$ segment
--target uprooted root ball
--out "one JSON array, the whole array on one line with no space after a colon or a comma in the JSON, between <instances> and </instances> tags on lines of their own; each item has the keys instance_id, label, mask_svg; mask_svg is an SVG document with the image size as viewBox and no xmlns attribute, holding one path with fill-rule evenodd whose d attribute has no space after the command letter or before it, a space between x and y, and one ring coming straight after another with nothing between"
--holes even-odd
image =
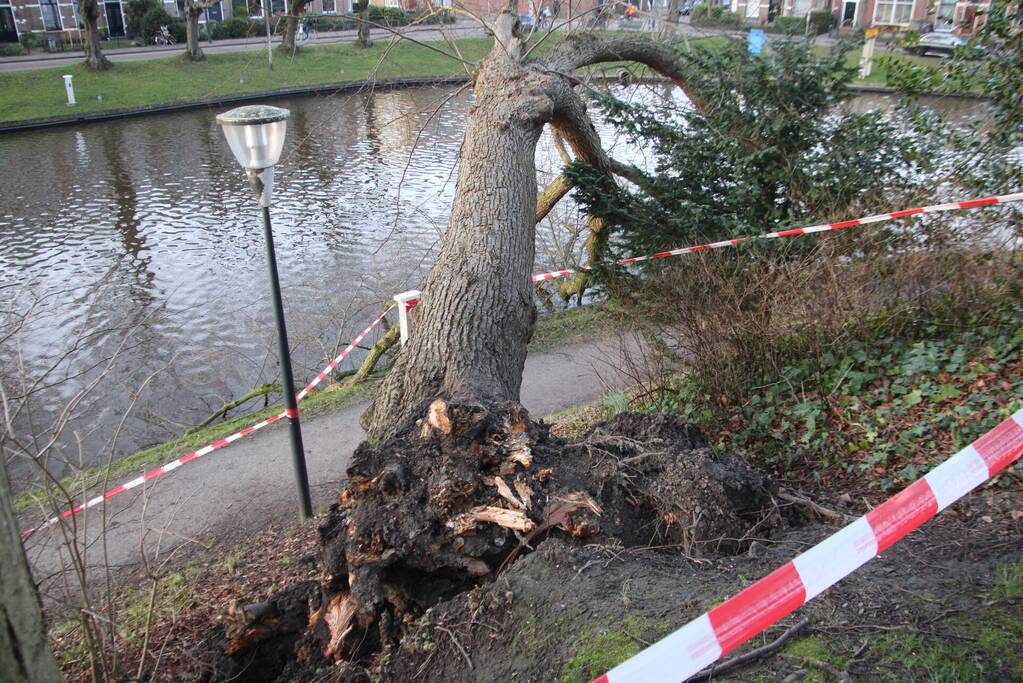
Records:
<instances>
[{"instance_id":1,"label":"uprooted root ball","mask_svg":"<svg viewBox=\"0 0 1023 683\"><path fill-rule=\"evenodd\" d=\"M551 535L578 542L678 548L687 554L740 551L753 535L765 536L781 523L770 479L736 457L712 452L697 429L668 415L623 414L592 429L580 442L565 444L513 402L492 406L436 400L413 427L377 445L361 444L348 471L349 482L319 530L327 576L317 592L304 587L304 601L281 596L271 605L275 614L286 608L301 613L274 617L289 628L276 631L240 610L228 620L225 653L240 662L259 647L291 652L293 660L239 672L237 666L222 666L240 681L270 681L343 662L381 663L376 654L394 648L428 608L491 580ZM366 676L346 663L336 674Z\"/></svg>"}]
</instances>

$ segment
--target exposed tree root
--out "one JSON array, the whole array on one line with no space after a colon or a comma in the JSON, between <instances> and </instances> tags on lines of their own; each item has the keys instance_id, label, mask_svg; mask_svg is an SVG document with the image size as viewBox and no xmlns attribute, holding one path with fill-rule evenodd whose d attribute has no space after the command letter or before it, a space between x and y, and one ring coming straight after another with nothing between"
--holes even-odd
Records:
<instances>
[{"instance_id":1,"label":"exposed tree root","mask_svg":"<svg viewBox=\"0 0 1023 683\"><path fill-rule=\"evenodd\" d=\"M376 445L365 443L358 448L348 471L349 483L319 530L327 576L320 587L304 585L286 591L273 601L238 610L227 619L224 641L225 663L213 680L272 681L335 665L347 675L363 676L351 663L383 666L381 653L396 649L404 636L432 606L493 580L509 565L553 534L575 542L680 546L686 553L731 552L747 548L749 537L766 535L781 522L772 481L737 458L712 453L697 430L669 416L624 414L594 429L580 443L564 444L514 402L489 406L437 399L423 411L423 417L396 436ZM260 659L261 667L242 669L242 663L264 651L291 652L274 666Z\"/></svg>"}]
</instances>

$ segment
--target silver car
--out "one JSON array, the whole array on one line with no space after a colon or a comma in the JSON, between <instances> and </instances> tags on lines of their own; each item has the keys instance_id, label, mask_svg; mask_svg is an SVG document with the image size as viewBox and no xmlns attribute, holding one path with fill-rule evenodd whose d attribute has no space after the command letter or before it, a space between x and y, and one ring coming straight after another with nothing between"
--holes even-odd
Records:
<instances>
[{"instance_id":1,"label":"silver car","mask_svg":"<svg viewBox=\"0 0 1023 683\"><path fill-rule=\"evenodd\" d=\"M941 56L951 56L956 49L968 45L966 40L949 32L930 32L922 35L916 43L906 48L908 52L919 55L935 54Z\"/></svg>"}]
</instances>

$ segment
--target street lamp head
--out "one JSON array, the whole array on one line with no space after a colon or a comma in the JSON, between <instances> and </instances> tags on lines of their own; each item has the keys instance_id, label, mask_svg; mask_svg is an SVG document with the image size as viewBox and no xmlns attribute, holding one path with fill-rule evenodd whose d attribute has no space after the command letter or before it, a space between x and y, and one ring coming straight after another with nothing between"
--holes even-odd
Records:
<instances>
[{"instance_id":1,"label":"street lamp head","mask_svg":"<svg viewBox=\"0 0 1023 683\"><path fill-rule=\"evenodd\" d=\"M242 167L251 172L258 172L276 165L280 158L286 133L287 120L291 113L286 109L265 105L250 105L233 109L217 116L216 120L222 127L229 146Z\"/></svg>"}]
</instances>

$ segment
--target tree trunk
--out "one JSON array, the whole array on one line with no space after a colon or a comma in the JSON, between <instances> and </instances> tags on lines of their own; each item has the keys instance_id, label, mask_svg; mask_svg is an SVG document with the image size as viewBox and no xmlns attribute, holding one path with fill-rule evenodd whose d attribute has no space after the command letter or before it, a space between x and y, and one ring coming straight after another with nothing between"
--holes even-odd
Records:
<instances>
[{"instance_id":1,"label":"tree trunk","mask_svg":"<svg viewBox=\"0 0 1023 683\"><path fill-rule=\"evenodd\" d=\"M359 16L357 34L357 43L359 47L366 48L370 47L372 44L370 40L369 7L369 0L360 0L359 11Z\"/></svg>"},{"instance_id":2,"label":"tree trunk","mask_svg":"<svg viewBox=\"0 0 1023 683\"><path fill-rule=\"evenodd\" d=\"M190 0L187 0L185 9L186 19L186 55L189 60L194 61L204 61L205 55L200 45L199 30L199 18L206 6L194 3Z\"/></svg>"},{"instance_id":3,"label":"tree trunk","mask_svg":"<svg viewBox=\"0 0 1023 683\"><path fill-rule=\"evenodd\" d=\"M280 52L292 56L297 53L297 45L296 40L298 24L298 18L294 11L291 11L286 18L284 30L280 47Z\"/></svg>"},{"instance_id":4,"label":"tree trunk","mask_svg":"<svg viewBox=\"0 0 1023 683\"><path fill-rule=\"evenodd\" d=\"M610 173L612 166L588 117L584 102L574 91L574 69L601 61L637 60L683 83L680 64L670 49L643 38L598 38L590 33L570 37L537 62L523 60L524 41L514 11L505 10L494 25L495 47L477 70L475 85L476 102L469 112L451 216L440 254L427 277L412 334L387 377L383 380L362 422L370 436L382 439L404 429L436 397L490 404L518 400L523 367L535 316L530 274L533 266L537 194L534 160L535 147L544 125L552 124L581 160Z\"/></svg>"},{"instance_id":5,"label":"tree trunk","mask_svg":"<svg viewBox=\"0 0 1023 683\"><path fill-rule=\"evenodd\" d=\"M0 457L0 546L3 550L0 554L0 677L6 683L41 683L58 682L62 680L55 661L49 649L36 587L31 577L14 515L5 463Z\"/></svg>"},{"instance_id":6,"label":"tree trunk","mask_svg":"<svg viewBox=\"0 0 1023 683\"><path fill-rule=\"evenodd\" d=\"M100 36L98 26L98 21L100 10L98 0L79 0L79 12L84 28L83 46L85 53L85 65L88 69L98 71L109 69L113 66L103 53L100 47Z\"/></svg>"}]
</instances>

